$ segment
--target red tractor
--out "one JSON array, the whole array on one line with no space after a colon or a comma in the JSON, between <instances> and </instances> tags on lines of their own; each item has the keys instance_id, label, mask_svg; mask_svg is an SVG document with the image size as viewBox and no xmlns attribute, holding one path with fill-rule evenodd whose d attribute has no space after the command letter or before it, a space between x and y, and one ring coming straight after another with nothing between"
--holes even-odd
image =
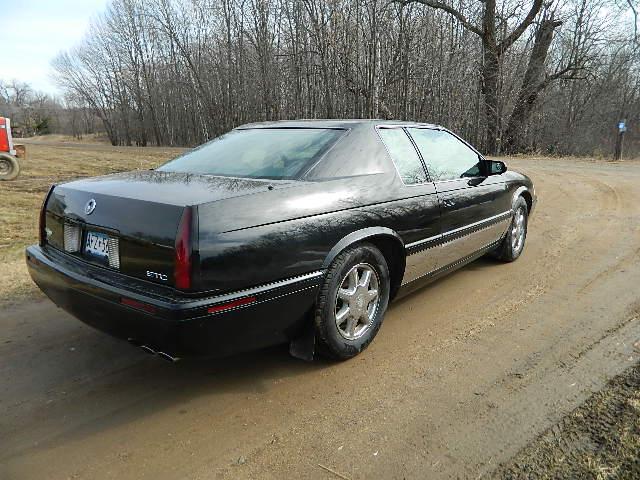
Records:
<instances>
[{"instance_id":1,"label":"red tractor","mask_svg":"<svg viewBox=\"0 0 640 480\"><path fill-rule=\"evenodd\" d=\"M18 157L24 156L24 146L20 145L14 145L11 132L10 121L8 118L0 117L0 180L13 180L19 175L20 169L20 165L18 161Z\"/></svg>"}]
</instances>

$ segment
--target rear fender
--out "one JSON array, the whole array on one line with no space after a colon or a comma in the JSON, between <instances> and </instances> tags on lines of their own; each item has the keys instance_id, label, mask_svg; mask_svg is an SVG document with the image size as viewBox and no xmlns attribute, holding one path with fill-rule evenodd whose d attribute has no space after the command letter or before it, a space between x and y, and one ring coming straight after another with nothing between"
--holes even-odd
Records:
<instances>
[{"instance_id":1,"label":"rear fender","mask_svg":"<svg viewBox=\"0 0 640 480\"><path fill-rule=\"evenodd\" d=\"M373 237L386 236L391 238L398 243L404 250L404 243L399 235L391 229L386 227L368 227L351 233L344 237L332 248L323 262L322 269L327 269L339 254L344 250L354 244L364 241Z\"/></svg>"},{"instance_id":2,"label":"rear fender","mask_svg":"<svg viewBox=\"0 0 640 480\"><path fill-rule=\"evenodd\" d=\"M322 268L327 269L338 255L345 249L355 244L368 241L377 247L382 253L387 261L390 277L390 301L395 297L400 286L404 273L406 265L406 252L404 242L397 232L387 227L368 227L351 233L343 238L331 249L324 262Z\"/></svg>"},{"instance_id":3,"label":"rear fender","mask_svg":"<svg viewBox=\"0 0 640 480\"><path fill-rule=\"evenodd\" d=\"M390 264L390 257L395 258L395 262L388 265L391 278L390 301L395 296L399 288L404 273L406 258L404 243L400 236L394 231L386 227L368 227L351 233L344 237L332 248L323 262L322 269L326 270L340 253L346 249L361 242L369 241L380 249L387 260ZM290 343L290 354L294 357L308 361L314 360L315 352L315 327L312 321L308 321L301 331ZM396 255L392 255L392 251L384 247L392 244L394 252L402 252Z\"/></svg>"}]
</instances>

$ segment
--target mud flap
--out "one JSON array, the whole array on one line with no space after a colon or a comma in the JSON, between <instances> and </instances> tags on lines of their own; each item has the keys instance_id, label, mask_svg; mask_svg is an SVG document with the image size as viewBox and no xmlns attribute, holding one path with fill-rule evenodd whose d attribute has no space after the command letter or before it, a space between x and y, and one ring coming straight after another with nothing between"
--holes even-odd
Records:
<instances>
[{"instance_id":1,"label":"mud flap","mask_svg":"<svg viewBox=\"0 0 640 480\"><path fill-rule=\"evenodd\" d=\"M304 328L298 337L291 340L289 347L289 352L291 356L306 361L310 362L314 360L315 348L315 327L313 322L309 321Z\"/></svg>"}]
</instances>

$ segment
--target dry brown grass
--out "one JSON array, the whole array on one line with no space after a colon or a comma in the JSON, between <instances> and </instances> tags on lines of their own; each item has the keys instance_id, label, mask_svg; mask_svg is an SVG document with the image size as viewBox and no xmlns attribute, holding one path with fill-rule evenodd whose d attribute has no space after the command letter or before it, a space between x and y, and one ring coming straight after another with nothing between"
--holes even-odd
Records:
<instances>
[{"instance_id":1,"label":"dry brown grass","mask_svg":"<svg viewBox=\"0 0 640 480\"><path fill-rule=\"evenodd\" d=\"M35 143L42 144L60 143L87 144L95 144L110 145L110 142L106 134L102 133L97 134L86 134L79 138L67 135L57 134L51 134L29 137L24 139L18 138L14 139L15 143L22 143L31 144Z\"/></svg>"},{"instance_id":2,"label":"dry brown grass","mask_svg":"<svg viewBox=\"0 0 640 480\"><path fill-rule=\"evenodd\" d=\"M155 148L115 147L100 145L48 145L27 143L28 158L21 162L21 174L17 180L0 183L0 263L2 267L0 278L0 304L22 300L38 291L28 276L23 257L25 247L37 241L37 226L40 207L44 196L52 183L59 183L77 178L137 169L146 169L154 167L177 155L182 150L170 148Z\"/></svg>"},{"instance_id":3,"label":"dry brown grass","mask_svg":"<svg viewBox=\"0 0 640 480\"><path fill-rule=\"evenodd\" d=\"M635 364L620 375L613 378L604 389L595 393L583 404L524 448L513 458L493 473L494 479L640 479L640 364Z\"/></svg>"}]
</instances>

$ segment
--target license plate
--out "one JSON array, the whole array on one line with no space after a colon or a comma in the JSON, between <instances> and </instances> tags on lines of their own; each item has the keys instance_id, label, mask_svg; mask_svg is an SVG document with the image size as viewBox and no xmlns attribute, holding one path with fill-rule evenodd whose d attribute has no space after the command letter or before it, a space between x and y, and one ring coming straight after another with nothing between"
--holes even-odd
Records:
<instances>
[{"instance_id":1,"label":"license plate","mask_svg":"<svg viewBox=\"0 0 640 480\"><path fill-rule=\"evenodd\" d=\"M85 249L84 247L85 254L95 257L104 261L108 262L109 258L109 244L108 246L109 236L101 233L88 231L86 235L85 244Z\"/></svg>"}]
</instances>

